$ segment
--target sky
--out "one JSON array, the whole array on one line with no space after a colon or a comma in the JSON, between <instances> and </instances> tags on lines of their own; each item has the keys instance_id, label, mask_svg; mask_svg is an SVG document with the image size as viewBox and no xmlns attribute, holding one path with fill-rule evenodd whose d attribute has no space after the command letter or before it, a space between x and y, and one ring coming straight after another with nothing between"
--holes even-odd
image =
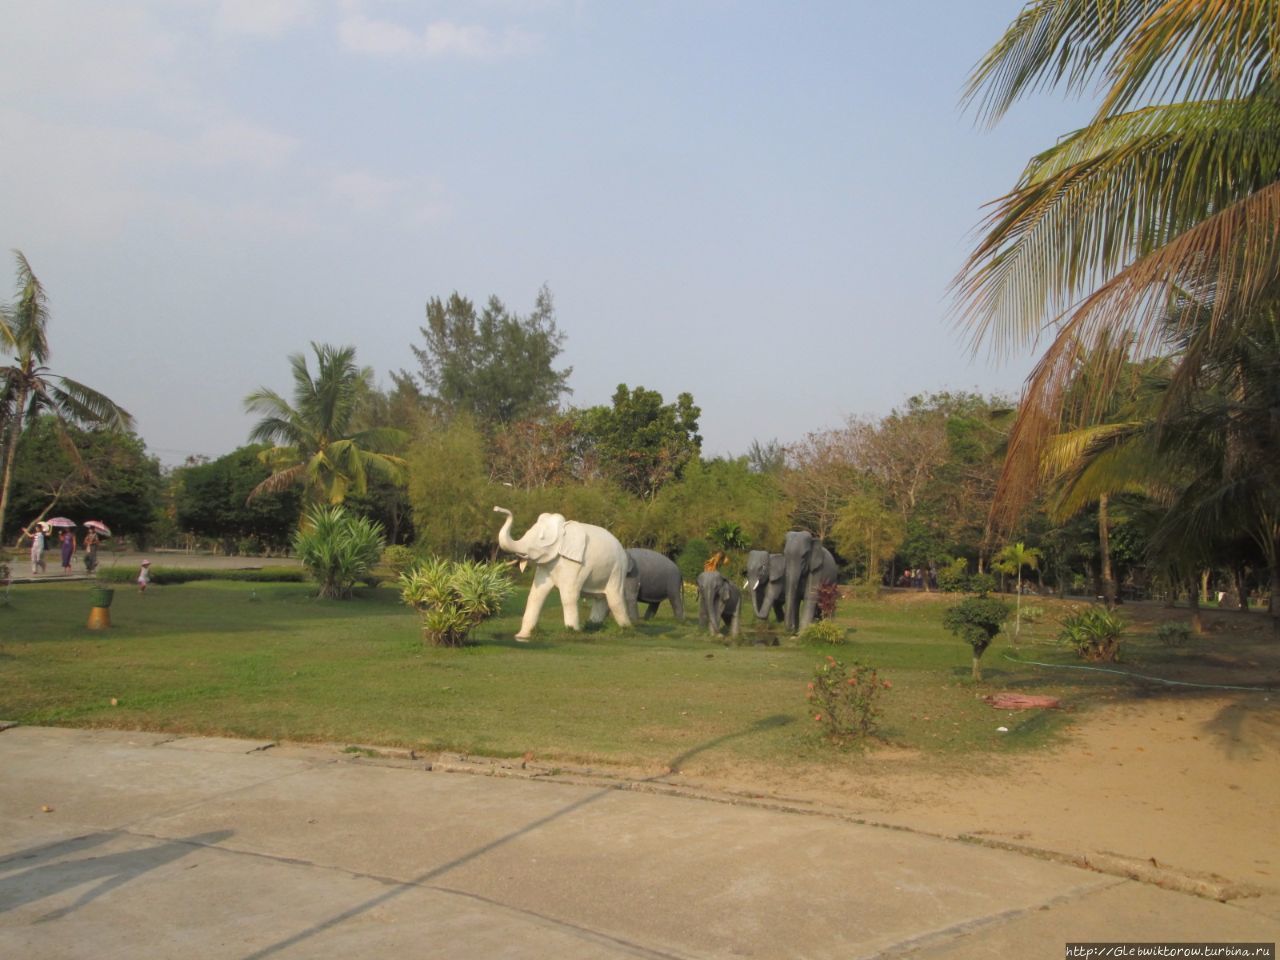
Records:
<instances>
[{"instance_id":1,"label":"sky","mask_svg":"<svg viewBox=\"0 0 1280 960\"><path fill-rule=\"evenodd\" d=\"M742 455L754 440L790 442L856 417L880 417L911 395L940 389L1016 393L1031 364L1026 355L995 362L956 326L949 286L971 247L984 204L1010 188L1029 157L1087 119L1086 106L1051 95L1022 102L993 130L960 104L967 74L1022 7L1020 0L834 0L47 0L12 3L0 39L0 251L23 250L50 297L51 369L100 389L132 413L149 450L170 465L196 453L215 458L246 442L252 423L242 399L260 386L290 392L288 356L315 342L352 346L386 388L391 370L413 369L427 299L456 291L480 304L493 294L524 315L544 283L553 293L574 406L608 403L618 383L696 398L705 455ZM0 300L15 293L12 259L0 259Z\"/></svg>"}]
</instances>

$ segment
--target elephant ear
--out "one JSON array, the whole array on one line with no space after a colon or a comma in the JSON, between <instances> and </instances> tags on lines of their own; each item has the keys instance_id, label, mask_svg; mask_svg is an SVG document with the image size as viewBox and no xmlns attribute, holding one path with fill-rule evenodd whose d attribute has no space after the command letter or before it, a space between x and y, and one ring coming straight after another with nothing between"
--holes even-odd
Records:
<instances>
[{"instance_id":1,"label":"elephant ear","mask_svg":"<svg viewBox=\"0 0 1280 960\"><path fill-rule=\"evenodd\" d=\"M786 560L784 554L771 554L769 560L769 580L774 582L782 580L785 576L786 564Z\"/></svg>"},{"instance_id":2,"label":"elephant ear","mask_svg":"<svg viewBox=\"0 0 1280 960\"><path fill-rule=\"evenodd\" d=\"M808 556L808 570L815 575L821 574L824 566L825 557L827 552L820 539L815 537L810 548Z\"/></svg>"},{"instance_id":3,"label":"elephant ear","mask_svg":"<svg viewBox=\"0 0 1280 960\"><path fill-rule=\"evenodd\" d=\"M565 518L559 514L542 513L526 538L529 558L536 563L546 563L551 561L562 551L561 544L566 524Z\"/></svg>"},{"instance_id":4,"label":"elephant ear","mask_svg":"<svg viewBox=\"0 0 1280 960\"><path fill-rule=\"evenodd\" d=\"M580 563L584 562L587 538L586 531L580 523L573 522L565 522L559 549L559 553L566 558L575 562Z\"/></svg>"}]
</instances>

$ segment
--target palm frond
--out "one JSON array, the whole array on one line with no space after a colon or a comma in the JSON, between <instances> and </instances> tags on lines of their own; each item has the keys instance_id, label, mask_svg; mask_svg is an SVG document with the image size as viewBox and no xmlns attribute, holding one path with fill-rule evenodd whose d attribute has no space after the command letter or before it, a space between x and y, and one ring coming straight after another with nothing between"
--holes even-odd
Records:
<instances>
[{"instance_id":1,"label":"palm frond","mask_svg":"<svg viewBox=\"0 0 1280 960\"><path fill-rule=\"evenodd\" d=\"M60 415L76 423L103 427L113 430L131 430L135 421L132 415L102 393L84 384L65 377L52 377L47 391Z\"/></svg>"},{"instance_id":2,"label":"palm frond","mask_svg":"<svg viewBox=\"0 0 1280 960\"><path fill-rule=\"evenodd\" d=\"M1114 58L1119 43L1159 5L1155 0L1037 0L1027 3L1004 34L974 68L962 98L966 105L976 105L980 121L990 125L998 121L1018 99L1034 91L1064 83L1069 93L1081 93Z\"/></svg>"},{"instance_id":3,"label":"palm frond","mask_svg":"<svg viewBox=\"0 0 1280 960\"><path fill-rule=\"evenodd\" d=\"M1220 211L1272 183L1280 166L1280 101L1271 98L1247 103L1209 102L1153 107L1116 117L1075 133L1033 159L1015 189L995 203L982 228L982 238L953 283L959 318L972 329L974 346L987 341L997 353L1032 343L1041 335L1046 318L1059 315L1088 290L1136 260L1162 247L1203 219L1206 211Z\"/></svg>"}]
</instances>

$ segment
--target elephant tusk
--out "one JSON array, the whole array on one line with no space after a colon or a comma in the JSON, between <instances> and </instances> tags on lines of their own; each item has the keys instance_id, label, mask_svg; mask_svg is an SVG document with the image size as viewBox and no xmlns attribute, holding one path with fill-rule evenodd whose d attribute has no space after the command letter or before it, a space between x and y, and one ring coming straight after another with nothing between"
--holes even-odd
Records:
<instances>
[{"instance_id":1,"label":"elephant tusk","mask_svg":"<svg viewBox=\"0 0 1280 960\"><path fill-rule=\"evenodd\" d=\"M521 573L525 571L528 562L527 558L521 558L518 562L518 566Z\"/></svg>"}]
</instances>

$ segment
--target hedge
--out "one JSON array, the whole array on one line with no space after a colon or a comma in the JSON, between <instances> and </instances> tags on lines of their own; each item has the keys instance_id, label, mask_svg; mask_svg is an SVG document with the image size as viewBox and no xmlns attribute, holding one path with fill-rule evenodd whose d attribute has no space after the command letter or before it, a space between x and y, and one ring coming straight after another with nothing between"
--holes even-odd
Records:
<instances>
[{"instance_id":1,"label":"hedge","mask_svg":"<svg viewBox=\"0 0 1280 960\"><path fill-rule=\"evenodd\" d=\"M158 585L170 585L203 580L223 580L257 582L308 582L309 578L304 570L285 567L266 567L258 569L213 569L152 566L151 582ZM138 572L135 567L99 567L98 578L113 583L131 583L137 580Z\"/></svg>"}]
</instances>

